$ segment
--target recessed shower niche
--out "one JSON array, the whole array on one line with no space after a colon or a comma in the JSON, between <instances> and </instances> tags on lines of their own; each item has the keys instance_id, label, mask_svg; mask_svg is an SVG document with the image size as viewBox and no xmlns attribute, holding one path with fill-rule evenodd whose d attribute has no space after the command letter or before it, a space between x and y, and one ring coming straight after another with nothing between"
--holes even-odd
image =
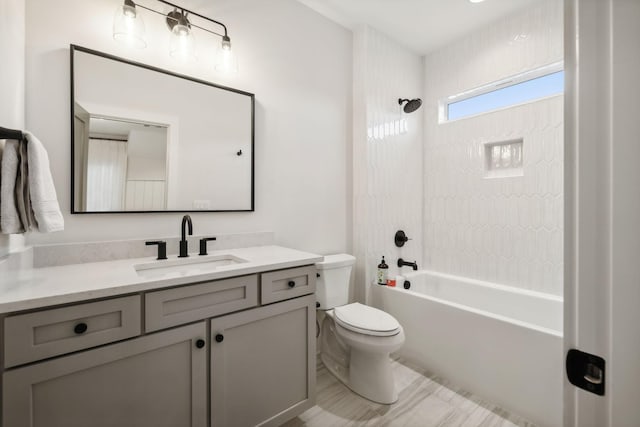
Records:
<instances>
[{"instance_id":1,"label":"recessed shower niche","mask_svg":"<svg viewBox=\"0 0 640 427\"><path fill-rule=\"evenodd\" d=\"M523 138L509 140L485 143L484 146L485 170L485 178L495 178L523 176Z\"/></svg>"}]
</instances>

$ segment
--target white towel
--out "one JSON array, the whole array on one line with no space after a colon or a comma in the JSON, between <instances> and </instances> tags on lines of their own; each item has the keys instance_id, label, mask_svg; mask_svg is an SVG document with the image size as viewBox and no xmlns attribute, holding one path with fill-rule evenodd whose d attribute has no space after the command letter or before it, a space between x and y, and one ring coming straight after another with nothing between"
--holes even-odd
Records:
<instances>
[{"instance_id":1,"label":"white towel","mask_svg":"<svg viewBox=\"0 0 640 427\"><path fill-rule=\"evenodd\" d=\"M28 179L31 207L37 223L37 229L41 232L50 232L59 231L64 229L64 220L59 206L55 189L50 171L48 155L43 145L34 135L29 132L24 132L27 143L28 169Z\"/></svg>"},{"instance_id":2,"label":"white towel","mask_svg":"<svg viewBox=\"0 0 640 427\"><path fill-rule=\"evenodd\" d=\"M19 144L19 149L18 153L19 157L19 164L16 181L15 192L16 207L20 218L21 223L25 231L37 230L37 223L34 217L30 201L30 195L28 177L28 165L27 142L23 140Z\"/></svg>"},{"instance_id":3,"label":"white towel","mask_svg":"<svg viewBox=\"0 0 640 427\"><path fill-rule=\"evenodd\" d=\"M19 153L19 141L15 140L6 140L4 148L0 168L0 232L7 234L23 233L25 230L22 225L16 203L16 194L15 189L18 170L20 164Z\"/></svg>"}]
</instances>

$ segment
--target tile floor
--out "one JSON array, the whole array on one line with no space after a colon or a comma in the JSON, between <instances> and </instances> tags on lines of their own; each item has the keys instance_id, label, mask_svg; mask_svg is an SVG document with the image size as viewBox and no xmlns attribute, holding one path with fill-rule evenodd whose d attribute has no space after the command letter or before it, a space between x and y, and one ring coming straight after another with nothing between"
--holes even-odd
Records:
<instances>
[{"instance_id":1,"label":"tile floor","mask_svg":"<svg viewBox=\"0 0 640 427\"><path fill-rule=\"evenodd\" d=\"M318 361L317 374L317 405L286 423L281 427L395 426L438 427L535 427L535 425L477 397L454 387L438 377L432 376L402 359L397 359L392 363L400 393L399 401L392 405L376 404L356 395L329 373L322 363Z\"/></svg>"}]
</instances>

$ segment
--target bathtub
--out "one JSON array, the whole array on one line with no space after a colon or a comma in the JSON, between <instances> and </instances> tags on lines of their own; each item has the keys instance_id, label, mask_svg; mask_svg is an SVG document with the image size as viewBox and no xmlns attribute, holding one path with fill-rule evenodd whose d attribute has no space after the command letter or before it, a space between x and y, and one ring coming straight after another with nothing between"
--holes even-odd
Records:
<instances>
[{"instance_id":1,"label":"bathtub","mask_svg":"<svg viewBox=\"0 0 640 427\"><path fill-rule=\"evenodd\" d=\"M403 327L406 335L405 345L397 354L458 386L531 421L540 426L553 427L562 425L563 346L562 337L563 302L561 297L428 271L418 271L398 278L396 287L371 285L371 303L393 315ZM411 287L405 291L403 284L406 279Z\"/></svg>"}]
</instances>

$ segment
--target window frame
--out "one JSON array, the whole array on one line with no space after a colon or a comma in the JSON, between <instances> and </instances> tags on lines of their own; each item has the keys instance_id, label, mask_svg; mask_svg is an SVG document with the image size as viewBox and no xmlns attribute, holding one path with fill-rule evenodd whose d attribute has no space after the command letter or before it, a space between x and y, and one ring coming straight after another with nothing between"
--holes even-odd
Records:
<instances>
[{"instance_id":1,"label":"window frame","mask_svg":"<svg viewBox=\"0 0 640 427\"><path fill-rule=\"evenodd\" d=\"M495 108L453 119L448 118L449 105L475 97L519 84L542 77L564 71L564 60L543 66L496 81L441 99L438 106L438 124L454 122L501 110L542 100L557 96L563 95L564 91L560 93L536 98L502 107Z\"/></svg>"}]
</instances>

